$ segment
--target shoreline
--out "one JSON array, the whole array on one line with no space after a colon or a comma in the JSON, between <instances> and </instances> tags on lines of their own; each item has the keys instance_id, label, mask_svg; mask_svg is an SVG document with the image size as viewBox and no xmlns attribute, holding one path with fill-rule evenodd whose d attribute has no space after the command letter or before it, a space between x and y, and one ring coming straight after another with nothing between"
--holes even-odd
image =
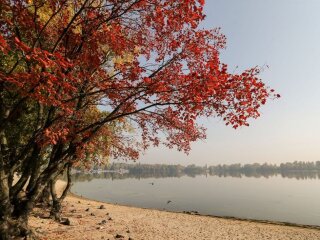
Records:
<instances>
[{"instance_id":1,"label":"shoreline","mask_svg":"<svg viewBox=\"0 0 320 240\"><path fill-rule=\"evenodd\" d=\"M215 239L242 240L264 239L285 240L320 239L320 226L306 225L297 224L282 222L258 220L195 214L190 214L182 212L175 212L164 210L141 208L121 205L92 200L82 196L79 196L71 192L68 195L63 204L62 216L71 219L71 226L66 226L45 218L49 214L38 209L30 220L30 224L40 237L40 239L62 239L66 240L77 239L130 239L161 240L170 239L174 240L187 239ZM57 187L58 192L63 189L64 184L61 180ZM102 204L104 208L100 208Z\"/></svg>"},{"instance_id":2,"label":"shoreline","mask_svg":"<svg viewBox=\"0 0 320 240\"><path fill-rule=\"evenodd\" d=\"M297 223L288 222L282 221L264 220L245 218L229 216L221 216L209 214L200 214L194 211L182 211L184 212L176 211L172 211L163 209L151 208L138 207L130 205L122 204L111 203L97 200L88 198L83 196L80 196L70 191L67 196L71 196L80 200L84 200L96 202L98 203L125 207L141 209L146 210L151 210L170 213L181 214L204 217L218 218L228 220L233 220L265 224L272 224L282 226L297 227L301 228L310 229L320 230L320 225L301 224Z\"/></svg>"}]
</instances>

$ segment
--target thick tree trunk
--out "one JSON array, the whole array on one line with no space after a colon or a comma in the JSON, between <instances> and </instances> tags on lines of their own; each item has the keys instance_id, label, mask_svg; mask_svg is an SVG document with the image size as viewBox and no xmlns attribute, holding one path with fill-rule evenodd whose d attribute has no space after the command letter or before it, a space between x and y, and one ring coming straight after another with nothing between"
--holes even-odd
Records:
<instances>
[{"instance_id":1,"label":"thick tree trunk","mask_svg":"<svg viewBox=\"0 0 320 240\"><path fill-rule=\"evenodd\" d=\"M17 219L11 218L11 215L8 214L5 218L1 220L0 231L0 239L5 240L11 240L16 238L17 237L22 237L25 239L33 239L34 235L28 226L27 221L24 217L21 217Z\"/></svg>"},{"instance_id":2,"label":"thick tree trunk","mask_svg":"<svg viewBox=\"0 0 320 240\"><path fill-rule=\"evenodd\" d=\"M1 178L0 183L0 239L6 240L13 239L16 237L26 237L31 235L31 232L28 227L28 217L29 211L26 211L23 204L12 205L11 200L10 202L9 192L8 177L5 175L3 169L0 173Z\"/></svg>"},{"instance_id":3,"label":"thick tree trunk","mask_svg":"<svg viewBox=\"0 0 320 240\"><path fill-rule=\"evenodd\" d=\"M6 166L5 162L6 146L7 148L6 139L3 131L0 131L0 238L5 240L10 239L11 224L10 217L12 213L13 208L10 202L9 177L6 171L5 172Z\"/></svg>"},{"instance_id":4,"label":"thick tree trunk","mask_svg":"<svg viewBox=\"0 0 320 240\"><path fill-rule=\"evenodd\" d=\"M11 223L10 219L12 212L12 207L10 201L8 192L10 190L6 189L7 181L0 173L1 178L0 187L0 235L0 239L10 239Z\"/></svg>"}]
</instances>

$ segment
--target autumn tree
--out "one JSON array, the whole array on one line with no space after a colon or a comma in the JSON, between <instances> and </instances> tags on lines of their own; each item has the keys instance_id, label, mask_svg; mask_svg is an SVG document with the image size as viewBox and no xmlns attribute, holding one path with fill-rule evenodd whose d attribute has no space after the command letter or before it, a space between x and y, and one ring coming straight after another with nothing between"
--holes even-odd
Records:
<instances>
[{"instance_id":1,"label":"autumn tree","mask_svg":"<svg viewBox=\"0 0 320 240\"><path fill-rule=\"evenodd\" d=\"M238 74L228 73L227 65L220 62L219 53L225 46L225 38L218 29L199 29L198 25L205 17L203 13L204 0L46 0L0 0L0 180L0 235L2 239L9 239L13 236L31 234L26 222L29 214L45 188L53 182L59 174L74 164L86 164L103 161L103 155L137 159L140 152L152 145L156 146L160 144L186 152L190 151L190 143L205 137L205 129L197 124L198 117L219 117L234 128L248 125L248 119L259 117L259 109L269 98L278 97L258 78L259 68L255 67ZM18 176L16 183L13 176Z\"/></svg>"}]
</instances>

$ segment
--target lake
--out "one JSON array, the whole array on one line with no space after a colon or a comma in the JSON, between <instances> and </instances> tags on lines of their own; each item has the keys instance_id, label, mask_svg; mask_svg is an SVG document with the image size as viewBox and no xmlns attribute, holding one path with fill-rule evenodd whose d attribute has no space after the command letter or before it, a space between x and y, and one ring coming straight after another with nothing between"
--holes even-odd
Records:
<instances>
[{"instance_id":1,"label":"lake","mask_svg":"<svg viewBox=\"0 0 320 240\"><path fill-rule=\"evenodd\" d=\"M74 178L74 183L72 187L72 192L91 199L124 205L172 211L196 211L202 214L220 216L229 216L241 218L277 221L311 225L320 225L320 180L317 178L308 179L286 178L280 176L262 177L224 177L205 175L198 175L194 177L185 176L179 177L151 178L123 178L105 173L98 175L78 174Z\"/></svg>"}]
</instances>

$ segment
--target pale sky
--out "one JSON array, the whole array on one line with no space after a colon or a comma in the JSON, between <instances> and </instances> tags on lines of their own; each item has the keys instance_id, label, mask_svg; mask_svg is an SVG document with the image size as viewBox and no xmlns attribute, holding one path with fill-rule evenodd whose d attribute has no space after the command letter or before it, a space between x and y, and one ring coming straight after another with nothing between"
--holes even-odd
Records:
<instances>
[{"instance_id":1,"label":"pale sky","mask_svg":"<svg viewBox=\"0 0 320 240\"><path fill-rule=\"evenodd\" d=\"M209 28L220 27L227 38L227 49L223 51L221 55L223 62L227 63L232 71L238 66L240 70L258 65L261 66L266 65L270 66L260 76L265 82L283 96L280 100L270 101L262 110L262 115L258 120L252 121L251 126L236 130L225 126L221 120L217 119L204 120L204 125L208 128L206 140L192 145L192 150L188 156L178 152L162 148L156 149L149 149L141 159L142 163L190 164L207 165L238 163L270 162L277 163L291 161L320 161L320 19L320 0L207 0L205 8L207 17L202 27Z\"/></svg>"}]
</instances>

